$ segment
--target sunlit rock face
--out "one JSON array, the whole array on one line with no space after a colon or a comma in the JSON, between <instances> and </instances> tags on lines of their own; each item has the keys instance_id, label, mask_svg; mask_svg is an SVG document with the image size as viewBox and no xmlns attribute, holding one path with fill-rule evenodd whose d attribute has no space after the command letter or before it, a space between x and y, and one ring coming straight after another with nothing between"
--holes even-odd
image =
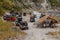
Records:
<instances>
[{"instance_id":1,"label":"sunlit rock face","mask_svg":"<svg viewBox=\"0 0 60 40\"><path fill-rule=\"evenodd\" d=\"M24 0L24 2L32 2L32 0Z\"/></svg>"},{"instance_id":2,"label":"sunlit rock face","mask_svg":"<svg viewBox=\"0 0 60 40\"><path fill-rule=\"evenodd\" d=\"M47 0L16 0L16 1L20 2L16 4L19 6L18 4L20 4L20 7L22 4L22 7L26 7L25 6L32 9L36 10L40 10L41 8L46 9L46 8L48 5Z\"/></svg>"},{"instance_id":3,"label":"sunlit rock face","mask_svg":"<svg viewBox=\"0 0 60 40\"><path fill-rule=\"evenodd\" d=\"M60 2L60 0L56 0L59 2Z\"/></svg>"}]
</instances>

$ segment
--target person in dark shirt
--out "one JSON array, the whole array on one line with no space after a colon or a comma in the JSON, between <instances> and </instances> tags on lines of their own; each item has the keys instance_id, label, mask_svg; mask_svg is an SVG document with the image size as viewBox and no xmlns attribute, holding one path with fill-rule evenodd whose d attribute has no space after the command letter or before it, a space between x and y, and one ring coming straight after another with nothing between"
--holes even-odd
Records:
<instances>
[{"instance_id":1,"label":"person in dark shirt","mask_svg":"<svg viewBox=\"0 0 60 40\"><path fill-rule=\"evenodd\" d=\"M33 16L30 17L30 22L35 22L35 17Z\"/></svg>"},{"instance_id":2,"label":"person in dark shirt","mask_svg":"<svg viewBox=\"0 0 60 40\"><path fill-rule=\"evenodd\" d=\"M26 16L26 13L23 13L23 16Z\"/></svg>"}]
</instances>

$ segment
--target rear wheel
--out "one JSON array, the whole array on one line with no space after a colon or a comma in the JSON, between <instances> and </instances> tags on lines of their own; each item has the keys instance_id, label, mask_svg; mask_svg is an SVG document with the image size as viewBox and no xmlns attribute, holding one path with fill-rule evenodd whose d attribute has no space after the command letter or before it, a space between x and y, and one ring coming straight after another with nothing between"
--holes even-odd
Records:
<instances>
[{"instance_id":1,"label":"rear wheel","mask_svg":"<svg viewBox=\"0 0 60 40\"><path fill-rule=\"evenodd\" d=\"M19 26L19 24L16 24L16 26Z\"/></svg>"},{"instance_id":2,"label":"rear wheel","mask_svg":"<svg viewBox=\"0 0 60 40\"><path fill-rule=\"evenodd\" d=\"M22 30L27 30L28 28L29 27L24 27L23 29L23 26L19 28Z\"/></svg>"},{"instance_id":3,"label":"rear wheel","mask_svg":"<svg viewBox=\"0 0 60 40\"><path fill-rule=\"evenodd\" d=\"M52 24L51 27L52 28L56 27L55 24Z\"/></svg>"}]
</instances>

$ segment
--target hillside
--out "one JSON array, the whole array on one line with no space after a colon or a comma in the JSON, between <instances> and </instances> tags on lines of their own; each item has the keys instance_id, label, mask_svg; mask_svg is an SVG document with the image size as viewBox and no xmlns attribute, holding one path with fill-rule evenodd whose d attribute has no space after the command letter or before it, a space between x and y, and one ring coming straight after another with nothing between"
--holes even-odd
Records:
<instances>
[{"instance_id":1,"label":"hillside","mask_svg":"<svg viewBox=\"0 0 60 40\"><path fill-rule=\"evenodd\" d=\"M49 9L50 7L53 7L54 8L54 7L59 7L60 6L60 3L59 0L0 0L0 13L2 16L5 11L8 11L14 9L15 11L22 11L22 8L23 10L25 9L26 10L26 9L32 9L32 10L40 10L40 9L46 9L46 8ZM53 6L55 6L53 7Z\"/></svg>"}]
</instances>

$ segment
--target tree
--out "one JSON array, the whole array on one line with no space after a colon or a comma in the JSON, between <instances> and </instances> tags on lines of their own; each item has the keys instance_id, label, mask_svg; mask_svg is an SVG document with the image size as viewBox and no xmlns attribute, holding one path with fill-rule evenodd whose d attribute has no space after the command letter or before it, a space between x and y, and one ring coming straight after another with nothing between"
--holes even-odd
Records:
<instances>
[{"instance_id":1,"label":"tree","mask_svg":"<svg viewBox=\"0 0 60 40\"><path fill-rule=\"evenodd\" d=\"M20 7L16 6L15 2L13 1L15 0L0 0L0 15L3 15L5 11L7 11L8 9L8 11L12 8L18 11L20 9L22 9Z\"/></svg>"}]
</instances>

